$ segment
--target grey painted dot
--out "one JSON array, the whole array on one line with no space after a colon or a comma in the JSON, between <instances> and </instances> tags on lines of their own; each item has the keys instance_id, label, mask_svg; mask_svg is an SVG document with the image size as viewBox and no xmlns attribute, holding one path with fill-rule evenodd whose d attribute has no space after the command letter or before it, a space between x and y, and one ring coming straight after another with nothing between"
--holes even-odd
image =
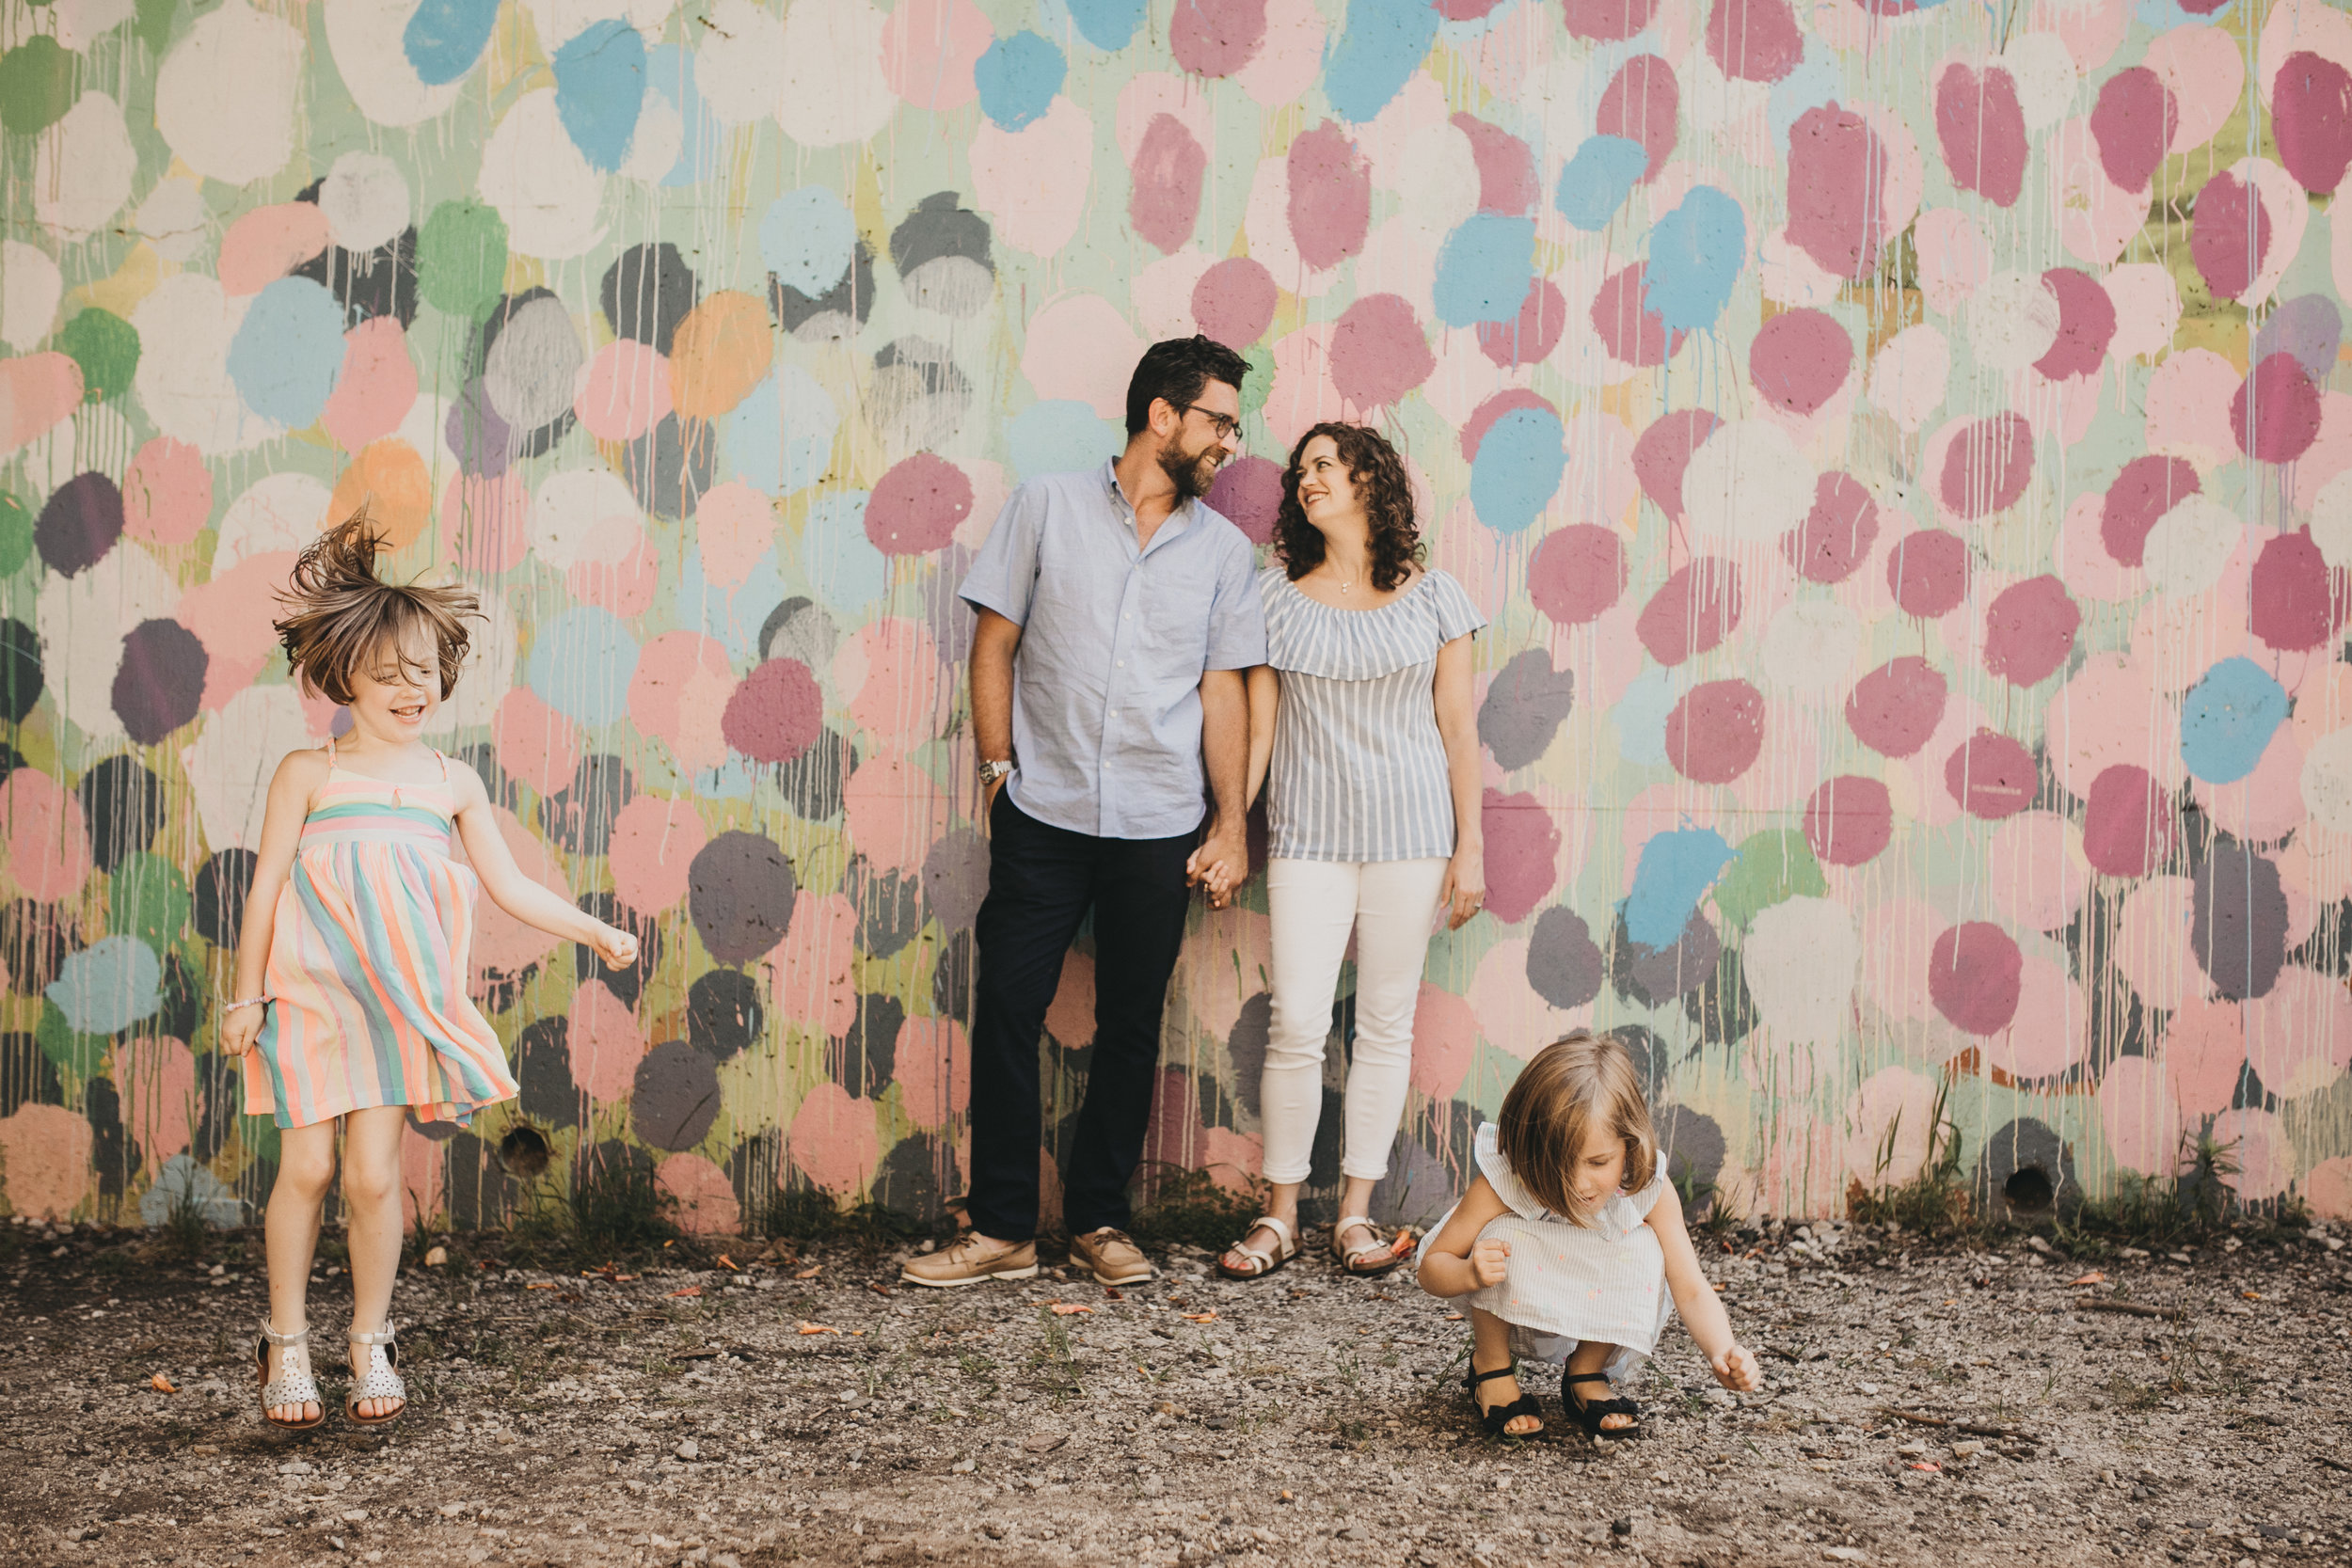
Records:
<instances>
[{"instance_id":1,"label":"grey painted dot","mask_svg":"<svg viewBox=\"0 0 2352 1568\"><path fill-rule=\"evenodd\" d=\"M848 340L870 317L874 293L874 255L869 245L861 238L856 244L851 262L836 284L823 294L812 296L770 277L770 308L783 328L803 342L830 343Z\"/></svg>"},{"instance_id":2,"label":"grey painted dot","mask_svg":"<svg viewBox=\"0 0 2352 1568\"><path fill-rule=\"evenodd\" d=\"M2029 1217L2055 1210L2065 1213L2078 1205L2082 1196L2070 1146L2048 1125L2034 1117L2019 1117L2002 1126L1987 1139L1975 1167L1975 1195L1979 1212L1990 1218Z\"/></svg>"},{"instance_id":3,"label":"grey painted dot","mask_svg":"<svg viewBox=\"0 0 2352 1568\"><path fill-rule=\"evenodd\" d=\"M1375 1186L1369 1204L1371 1217L1384 1224L1433 1225L1457 1200L1460 1190L1454 1174L1438 1158L1411 1138L1401 1134L1390 1156L1388 1172Z\"/></svg>"},{"instance_id":4,"label":"grey painted dot","mask_svg":"<svg viewBox=\"0 0 2352 1568\"><path fill-rule=\"evenodd\" d=\"M1552 1006L1566 1009L1581 1006L1598 995L1605 976L1604 958L1584 919L1565 906L1555 906L1540 914L1531 934L1526 970L1529 985Z\"/></svg>"},{"instance_id":5,"label":"grey painted dot","mask_svg":"<svg viewBox=\"0 0 2352 1568\"><path fill-rule=\"evenodd\" d=\"M105 757L87 769L75 789L84 812L92 863L101 870L111 873L130 855L147 850L167 821L167 807L162 784L153 772L127 753Z\"/></svg>"},{"instance_id":6,"label":"grey painted dot","mask_svg":"<svg viewBox=\"0 0 2352 1568\"><path fill-rule=\"evenodd\" d=\"M1501 767L1512 770L1528 765L1541 757L1574 707L1574 673L1553 670L1549 650L1533 647L1513 657L1495 676L1477 713L1479 737Z\"/></svg>"},{"instance_id":7,"label":"grey painted dot","mask_svg":"<svg viewBox=\"0 0 2352 1568\"><path fill-rule=\"evenodd\" d=\"M1728 1146L1721 1127L1710 1116L1683 1106L1667 1104L1653 1113L1653 1125L1661 1164L1670 1180L1692 1185L1715 1182L1721 1175Z\"/></svg>"},{"instance_id":8,"label":"grey painted dot","mask_svg":"<svg viewBox=\"0 0 2352 1568\"><path fill-rule=\"evenodd\" d=\"M872 958L888 958L899 952L921 930L925 918L919 881L915 879L902 878L895 869L876 875L862 858L852 863L849 892L859 915L859 946Z\"/></svg>"},{"instance_id":9,"label":"grey painted dot","mask_svg":"<svg viewBox=\"0 0 2352 1568\"><path fill-rule=\"evenodd\" d=\"M893 264L903 277L938 260L951 258L966 261L986 271L993 269L991 228L983 216L960 205L958 194L952 190L934 193L923 198L892 233L890 246Z\"/></svg>"},{"instance_id":10,"label":"grey painted dot","mask_svg":"<svg viewBox=\"0 0 2352 1568\"><path fill-rule=\"evenodd\" d=\"M1712 979L1722 949L1717 933L1702 912L1693 910L1676 942L1662 948L1650 948L1630 939L1621 911L1613 931L1613 964L1616 987L1621 997L1654 1006L1693 990Z\"/></svg>"},{"instance_id":11,"label":"grey painted dot","mask_svg":"<svg viewBox=\"0 0 2352 1568\"><path fill-rule=\"evenodd\" d=\"M485 349L482 380L492 407L512 429L529 432L561 420L574 407L576 377L585 358L585 351L564 303L549 291L535 290L509 298L485 324Z\"/></svg>"},{"instance_id":12,"label":"grey painted dot","mask_svg":"<svg viewBox=\"0 0 2352 1568\"><path fill-rule=\"evenodd\" d=\"M675 520L691 517L698 507L700 496L712 487L716 443L709 421L698 420L683 426L675 413L664 416L651 430L623 447L625 475L638 502L656 517Z\"/></svg>"},{"instance_id":13,"label":"grey painted dot","mask_svg":"<svg viewBox=\"0 0 2352 1568\"><path fill-rule=\"evenodd\" d=\"M607 753L590 753L578 760L571 781L564 789L540 800L536 815L542 834L574 854L601 855L607 852L613 822L637 792L633 776L621 757Z\"/></svg>"},{"instance_id":14,"label":"grey painted dot","mask_svg":"<svg viewBox=\"0 0 2352 1568\"><path fill-rule=\"evenodd\" d=\"M797 757L775 766L775 777L780 792L797 815L811 822L822 822L838 816L843 811L845 781L855 772L860 759L857 750L838 734L828 730Z\"/></svg>"},{"instance_id":15,"label":"grey painted dot","mask_svg":"<svg viewBox=\"0 0 2352 1568\"><path fill-rule=\"evenodd\" d=\"M691 312L698 297L697 277L674 244L661 242L637 245L623 251L603 275L600 287L600 305L616 336L648 344L667 356L677 325Z\"/></svg>"},{"instance_id":16,"label":"grey painted dot","mask_svg":"<svg viewBox=\"0 0 2352 1568\"><path fill-rule=\"evenodd\" d=\"M860 995L851 1026L834 1053L834 1079L852 1097L879 1098L895 1075L895 1044L905 1016L902 1003L887 993L865 993Z\"/></svg>"},{"instance_id":17,"label":"grey painted dot","mask_svg":"<svg viewBox=\"0 0 2352 1568\"><path fill-rule=\"evenodd\" d=\"M872 1199L894 1212L929 1222L943 1215L949 1196L962 1191L952 1147L946 1146L930 1133L916 1132L902 1138L886 1153L873 1178Z\"/></svg>"},{"instance_id":18,"label":"grey painted dot","mask_svg":"<svg viewBox=\"0 0 2352 1568\"><path fill-rule=\"evenodd\" d=\"M1229 1081L1235 1099L1252 1118L1263 1115L1260 1080L1270 1038L1272 999L1269 991L1259 991L1247 1000L1228 1038Z\"/></svg>"},{"instance_id":19,"label":"grey painted dot","mask_svg":"<svg viewBox=\"0 0 2352 1568\"><path fill-rule=\"evenodd\" d=\"M948 349L930 340L909 336L886 344L875 356L875 374L867 399L870 420L892 451L930 450L949 444L970 411L973 392L968 376L952 361Z\"/></svg>"},{"instance_id":20,"label":"grey painted dot","mask_svg":"<svg viewBox=\"0 0 2352 1568\"><path fill-rule=\"evenodd\" d=\"M718 969L702 975L690 986L688 1000L689 1042L722 1063L758 1040L764 1029L765 1016L761 984L750 974L732 969Z\"/></svg>"},{"instance_id":21,"label":"grey painted dot","mask_svg":"<svg viewBox=\"0 0 2352 1568\"><path fill-rule=\"evenodd\" d=\"M969 929L987 893L990 866L989 842L970 829L958 829L946 833L927 853L921 875L923 895L944 932Z\"/></svg>"},{"instance_id":22,"label":"grey painted dot","mask_svg":"<svg viewBox=\"0 0 2352 1568\"><path fill-rule=\"evenodd\" d=\"M516 1042L516 1075L520 1089L518 1108L526 1118L547 1127L582 1126L586 1118L587 1100L571 1074L567 1020L560 1015L534 1020L523 1029Z\"/></svg>"},{"instance_id":23,"label":"grey painted dot","mask_svg":"<svg viewBox=\"0 0 2352 1568\"><path fill-rule=\"evenodd\" d=\"M965 257L943 257L928 262L904 276L903 285L910 298L918 305L957 318L976 316L993 297L995 278L988 266Z\"/></svg>"},{"instance_id":24,"label":"grey painted dot","mask_svg":"<svg viewBox=\"0 0 2352 1568\"><path fill-rule=\"evenodd\" d=\"M676 1151L699 1145L714 1124L721 1106L716 1061L686 1041L669 1041L652 1048L637 1066L631 1107L632 1126L640 1141L656 1148Z\"/></svg>"},{"instance_id":25,"label":"grey painted dot","mask_svg":"<svg viewBox=\"0 0 2352 1568\"><path fill-rule=\"evenodd\" d=\"M1757 1012L1744 981L1744 973L1738 949L1723 949L1707 982L1682 998L1685 1015L1700 1027L1702 1038L1713 1044L1737 1044L1758 1023Z\"/></svg>"},{"instance_id":26,"label":"grey painted dot","mask_svg":"<svg viewBox=\"0 0 2352 1568\"><path fill-rule=\"evenodd\" d=\"M789 657L813 670L827 668L835 653L841 634L830 614L808 596L794 596L780 603L764 622L757 641L762 661Z\"/></svg>"},{"instance_id":27,"label":"grey painted dot","mask_svg":"<svg viewBox=\"0 0 2352 1568\"><path fill-rule=\"evenodd\" d=\"M2263 996L2273 988L2285 958L2288 911L2279 870L2274 863L2230 840L2217 840L2195 874L2191 942L2194 954L2223 998L2238 1001Z\"/></svg>"},{"instance_id":28,"label":"grey painted dot","mask_svg":"<svg viewBox=\"0 0 2352 1568\"><path fill-rule=\"evenodd\" d=\"M785 934L796 901L797 884L792 866L777 844L754 833L735 830L711 839L691 863L689 883L689 915L705 946L720 963L742 964L771 950Z\"/></svg>"},{"instance_id":29,"label":"grey painted dot","mask_svg":"<svg viewBox=\"0 0 2352 1568\"><path fill-rule=\"evenodd\" d=\"M1625 1023L1606 1031L1606 1036L1625 1047L1645 1098L1654 1105L1665 1100L1673 1059L1671 1048L1649 1029L1640 1023Z\"/></svg>"},{"instance_id":30,"label":"grey painted dot","mask_svg":"<svg viewBox=\"0 0 2352 1568\"><path fill-rule=\"evenodd\" d=\"M444 436L466 474L492 479L503 473L512 462L516 451L516 435L496 411L482 379L469 379L451 406L444 423Z\"/></svg>"}]
</instances>

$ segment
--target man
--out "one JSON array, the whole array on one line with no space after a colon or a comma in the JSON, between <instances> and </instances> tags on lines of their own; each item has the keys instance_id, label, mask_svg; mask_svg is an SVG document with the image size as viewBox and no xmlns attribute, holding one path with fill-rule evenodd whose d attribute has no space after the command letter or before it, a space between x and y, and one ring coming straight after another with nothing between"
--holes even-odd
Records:
<instances>
[{"instance_id":1,"label":"man","mask_svg":"<svg viewBox=\"0 0 2352 1568\"><path fill-rule=\"evenodd\" d=\"M1239 450L1241 356L1199 336L1152 345L1130 380L1124 451L1100 469L1029 480L1009 500L960 592L978 615L970 665L973 720L993 853L989 892L976 921L979 966L974 1016L968 1231L956 1244L907 1265L907 1282L942 1288L1035 1275L1041 1141L1039 1040L1068 948L1091 908L1096 943L1096 1028L1088 1084L1065 1168L1064 1208L1073 1261L1110 1286L1149 1279L1152 1270L1128 1235L1125 1187L1139 1159L1156 1079L1165 991L1181 946L1193 879L1211 865L1246 866L1247 668L1264 662L1266 643L1250 542L1203 500L1219 467Z\"/></svg>"}]
</instances>

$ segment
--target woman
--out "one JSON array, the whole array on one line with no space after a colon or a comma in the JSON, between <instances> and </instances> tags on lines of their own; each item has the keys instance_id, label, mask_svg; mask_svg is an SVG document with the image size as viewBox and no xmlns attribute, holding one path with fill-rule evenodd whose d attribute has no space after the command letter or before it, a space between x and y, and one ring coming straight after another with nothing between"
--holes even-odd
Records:
<instances>
[{"instance_id":1,"label":"woman","mask_svg":"<svg viewBox=\"0 0 2352 1568\"><path fill-rule=\"evenodd\" d=\"M1270 663L1250 672L1250 794L1268 786L1273 1011L1261 1086L1264 1177L1272 1189L1268 1212L1218 1263L1228 1277L1253 1278L1279 1270L1296 1254L1296 1207L1321 1113L1323 1061L1341 963L1352 930L1357 943L1356 1037L1345 1094L1344 1193L1329 1241L1350 1274L1385 1275L1406 1258L1367 1216L1372 1188L1384 1174L1406 1098L1415 1005L1436 910L1444 905L1452 928L1468 922L1485 899L1470 638L1486 622L1457 581L1424 568L1408 477L1399 454L1376 431L1330 421L1310 429L1292 452L1275 533L1279 565L1261 574Z\"/></svg>"}]
</instances>

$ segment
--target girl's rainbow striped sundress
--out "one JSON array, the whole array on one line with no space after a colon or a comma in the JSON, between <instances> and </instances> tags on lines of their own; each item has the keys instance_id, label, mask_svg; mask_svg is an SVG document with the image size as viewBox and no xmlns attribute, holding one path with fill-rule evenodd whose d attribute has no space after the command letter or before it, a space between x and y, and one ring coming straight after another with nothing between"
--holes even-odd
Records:
<instances>
[{"instance_id":1,"label":"girl's rainbow striped sundress","mask_svg":"<svg viewBox=\"0 0 2352 1568\"><path fill-rule=\"evenodd\" d=\"M474 1110L519 1093L498 1035L466 992L478 881L472 870L453 858L453 794L444 755L438 783L396 784L348 771L335 764L331 740L329 776L314 794L288 879L278 899L264 989L275 1000L246 1069L246 1114L273 1113L280 1128L313 1125L358 1108L412 1105L419 1119L469 1122Z\"/></svg>"}]
</instances>

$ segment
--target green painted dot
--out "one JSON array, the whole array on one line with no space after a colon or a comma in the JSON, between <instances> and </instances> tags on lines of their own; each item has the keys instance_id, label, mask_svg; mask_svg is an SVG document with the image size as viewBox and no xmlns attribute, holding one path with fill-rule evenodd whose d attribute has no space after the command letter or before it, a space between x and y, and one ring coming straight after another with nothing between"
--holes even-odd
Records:
<instances>
[{"instance_id":1,"label":"green painted dot","mask_svg":"<svg viewBox=\"0 0 2352 1568\"><path fill-rule=\"evenodd\" d=\"M9 577L24 564L34 547L35 515L25 502L15 495L0 490L0 578Z\"/></svg>"},{"instance_id":2,"label":"green painted dot","mask_svg":"<svg viewBox=\"0 0 2352 1568\"><path fill-rule=\"evenodd\" d=\"M59 335L59 347L79 364L84 374L86 401L99 403L129 392L141 350L137 330L127 321L103 309L87 308L72 318Z\"/></svg>"},{"instance_id":3,"label":"green painted dot","mask_svg":"<svg viewBox=\"0 0 2352 1568\"><path fill-rule=\"evenodd\" d=\"M416 261L420 293L425 301L453 315L471 317L502 291L508 252L506 225L496 211L474 202L444 201L432 211L418 235Z\"/></svg>"},{"instance_id":4,"label":"green painted dot","mask_svg":"<svg viewBox=\"0 0 2352 1568\"><path fill-rule=\"evenodd\" d=\"M1249 369L1241 390L1242 412L1245 418L1262 408L1269 396L1274 377L1274 362L1271 350L1262 345L1252 345L1241 353Z\"/></svg>"},{"instance_id":5,"label":"green painted dot","mask_svg":"<svg viewBox=\"0 0 2352 1568\"><path fill-rule=\"evenodd\" d=\"M1735 863L1717 882L1713 893L1718 911L1729 924L1744 929L1760 910L1796 896L1819 897L1827 893L1827 884L1818 863L1802 832L1795 830L1768 830L1750 836L1740 845Z\"/></svg>"},{"instance_id":6,"label":"green painted dot","mask_svg":"<svg viewBox=\"0 0 2352 1568\"><path fill-rule=\"evenodd\" d=\"M178 868L165 858L141 851L126 857L110 878L108 927L111 933L136 937L161 956L176 942L188 919L192 904L186 883Z\"/></svg>"},{"instance_id":7,"label":"green painted dot","mask_svg":"<svg viewBox=\"0 0 2352 1568\"><path fill-rule=\"evenodd\" d=\"M37 34L0 56L0 124L11 133L29 134L42 131L61 119L75 101L75 56L47 34Z\"/></svg>"},{"instance_id":8,"label":"green painted dot","mask_svg":"<svg viewBox=\"0 0 2352 1568\"><path fill-rule=\"evenodd\" d=\"M77 1080L85 1082L102 1073L112 1042L107 1036L86 1034L76 1031L55 1002L44 1001L42 1011L35 1030L35 1042L45 1057Z\"/></svg>"}]
</instances>

